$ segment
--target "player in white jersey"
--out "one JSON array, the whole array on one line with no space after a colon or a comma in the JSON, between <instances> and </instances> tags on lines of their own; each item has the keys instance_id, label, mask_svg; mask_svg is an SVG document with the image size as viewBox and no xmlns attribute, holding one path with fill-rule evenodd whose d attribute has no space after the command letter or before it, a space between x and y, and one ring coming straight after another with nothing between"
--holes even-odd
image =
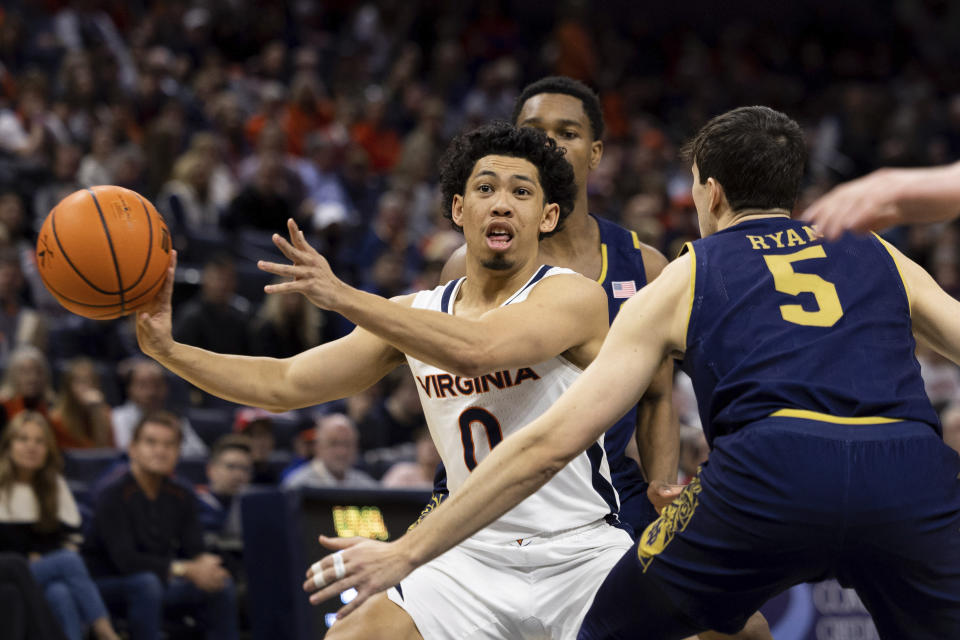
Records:
<instances>
[{"instance_id":1,"label":"player in white jersey","mask_svg":"<svg viewBox=\"0 0 960 640\"><path fill-rule=\"evenodd\" d=\"M289 222L290 242L274 235L275 243L294 264L259 263L262 269L294 280L266 287L268 293L298 291L320 307L337 311L359 326L349 336L286 359L256 358L217 354L174 342L170 334L173 265L161 296L138 320L138 337L143 351L200 388L230 400L281 411L347 396L366 388L407 359L417 380L429 425L448 471L453 492L499 441L550 406L598 352L608 329L606 296L598 284L569 270L544 267L537 261L539 237L554 232L572 208L575 189L571 167L555 144L540 132L496 123L457 138L444 157L440 179L451 220L464 231L468 248L467 277L437 290L388 300L352 288L336 279L293 222ZM355 614L334 625L327 637L333 640L360 638L573 638L603 578L632 542L629 534L615 526L617 502L600 442L528 499L485 530L408 576L397 588L367 601Z\"/></svg>"}]
</instances>

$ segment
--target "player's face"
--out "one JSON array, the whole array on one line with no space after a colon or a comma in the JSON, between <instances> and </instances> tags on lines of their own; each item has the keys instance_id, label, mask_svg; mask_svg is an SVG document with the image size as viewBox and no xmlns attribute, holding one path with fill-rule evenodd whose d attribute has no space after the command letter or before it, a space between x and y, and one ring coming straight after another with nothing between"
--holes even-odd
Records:
<instances>
[{"instance_id":1,"label":"player's face","mask_svg":"<svg viewBox=\"0 0 960 640\"><path fill-rule=\"evenodd\" d=\"M533 127L543 131L561 147L565 150L566 157L573 167L578 190L585 188L588 173L598 165L602 155L603 146L601 141L594 140L590 121L583 108L583 103L577 98L566 94L544 93L530 97L524 104L518 116L516 125Z\"/></svg>"},{"instance_id":2,"label":"player's face","mask_svg":"<svg viewBox=\"0 0 960 640\"><path fill-rule=\"evenodd\" d=\"M534 259L538 253L539 233L551 231L556 225L560 213L557 205L546 203L536 167L526 159L504 156L485 156L477 161L466 184L465 193L454 197L452 215L453 221L463 228L469 253L478 257L484 267L495 270L508 270L518 263Z\"/></svg>"}]
</instances>

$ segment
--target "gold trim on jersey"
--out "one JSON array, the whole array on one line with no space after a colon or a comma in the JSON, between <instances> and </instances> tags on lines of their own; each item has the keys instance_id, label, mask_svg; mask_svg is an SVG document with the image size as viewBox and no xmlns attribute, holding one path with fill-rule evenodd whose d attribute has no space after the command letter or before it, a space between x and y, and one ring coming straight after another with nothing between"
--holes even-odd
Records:
<instances>
[{"instance_id":1,"label":"gold trim on jersey","mask_svg":"<svg viewBox=\"0 0 960 640\"><path fill-rule=\"evenodd\" d=\"M608 269L608 261L607 246L605 243L601 243L600 247L601 251L601 271L597 281L600 285L604 284Z\"/></svg>"},{"instance_id":2,"label":"gold trim on jersey","mask_svg":"<svg viewBox=\"0 0 960 640\"><path fill-rule=\"evenodd\" d=\"M691 321L694 304L697 264L695 250L692 242L686 242L683 247L690 253L691 265L690 288L690 301L687 315L687 319L683 337L683 346L686 350L690 321ZM681 250L680 255L685 252Z\"/></svg>"},{"instance_id":3,"label":"gold trim on jersey","mask_svg":"<svg viewBox=\"0 0 960 640\"><path fill-rule=\"evenodd\" d=\"M638 550L638 558L645 573L655 557L661 553L673 539L677 533L684 531L690 522L699 503L699 496L702 491L698 471L698 475L694 477L675 500L663 509L661 516L647 527L639 539Z\"/></svg>"},{"instance_id":4,"label":"gold trim on jersey","mask_svg":"<svg viewBox=\"0 0 960 640\"><path fill-rule=\"evenodd\" d=\"M872 233L886 250L892 259L902 282L907 299L908 305L908 309L912 316L912 301L907 283L899 264L893 252L892 247L889 243L877 234L873 232Z\"/></svg>"},{"instance_id":5,"label":"gold trim on jersey","mask_svg":"<svg viewBox=\"0 0 960 640\"><path fill-rule=\"evenodd\" d=\"M640 250L641 248L641 244L638 236L636 232L630 229L631 238L632 236L633 244L635 249Z\"/></svg>"},{"instance_id":6,"label":"gold trim on jersey","mask_svg":"<svg viewBox=\"0 0 960 640\"><path fill-rule=\"evenodd\" d=\"M844 417L831 415L813 411L798 409L781 409L770 414L770 417L788 417L806 419L836 424L855 425L878 424L883 424L900 422L903 420L891 418L875 416L861 417Z\"/></svg>"}]
</instances>

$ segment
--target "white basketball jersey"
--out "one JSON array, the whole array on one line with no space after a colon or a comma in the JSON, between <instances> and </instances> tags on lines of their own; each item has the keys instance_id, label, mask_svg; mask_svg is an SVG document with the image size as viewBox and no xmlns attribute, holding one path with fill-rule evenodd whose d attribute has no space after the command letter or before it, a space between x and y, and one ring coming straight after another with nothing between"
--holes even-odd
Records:
<instances>
[{"instance_id":1,"label":"white basketball jersey","mask_svg":"<svg viewBox=\"0 0 960 640\"><path fill-rule=\"evenodd\" d=\"M560 356L528 366L496 371L473 378L461 378L407 355L408 364L416 380L426 420L447 472L448 488L452 494L461 487L471 471L497 443L544 413L576 379L582 370ZM573 460L543 487L475 536L477 540L494 543L543 535L578 527L616 513L619 507L618 497L611 483L609 469L601 440ZM412 307L452 313L458 291L463 282L462 278L428 291L416 294ZM575 273L568 269L543 266L504 305L522 303L538 281L553 275Z\"/></svg>"}]
</instances>

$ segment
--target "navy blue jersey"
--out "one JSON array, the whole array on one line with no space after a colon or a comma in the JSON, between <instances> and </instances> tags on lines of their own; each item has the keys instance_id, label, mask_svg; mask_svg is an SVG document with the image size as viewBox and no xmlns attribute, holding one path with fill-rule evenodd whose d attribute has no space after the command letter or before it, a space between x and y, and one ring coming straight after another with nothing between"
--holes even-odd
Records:
<instances>
[{"instance_id":1,"label":"navy blue jersey","mask_svg":"<svg viewBox=\"0 0 960 640\"><path fill-rule=\"evenodd\" d=\"M601 246L602 269L597 281L603 286L608 298L609 317L611 324L622 306L634 293L647 284L647 278L640 248L641 244L635 232L628 230L600 217L593 216L599 226ZM604 444L617 488L621 490L616 476L622 473L635 473L640 477L635 463L624 455L626 448L634 434L637 410L633 408L605 433Z\"/></svg>"},{"instance_id":2,"label":"navy blue jersey","mask_svg":"<svg viewBox=\"0 0 960 640\"><path fill-rule=\"evenodd\" d=\"M849 424L883 419L922 422L940 433L939 420L926 395L914 351L908 295L892 255L877 237L845 235L836 242L826 242L809 226L781 217L748 220L688 245L694 257L693 292L683 369L691 376L708 442L761 418L791 416Z\"/></svg>"}]
</instances>

